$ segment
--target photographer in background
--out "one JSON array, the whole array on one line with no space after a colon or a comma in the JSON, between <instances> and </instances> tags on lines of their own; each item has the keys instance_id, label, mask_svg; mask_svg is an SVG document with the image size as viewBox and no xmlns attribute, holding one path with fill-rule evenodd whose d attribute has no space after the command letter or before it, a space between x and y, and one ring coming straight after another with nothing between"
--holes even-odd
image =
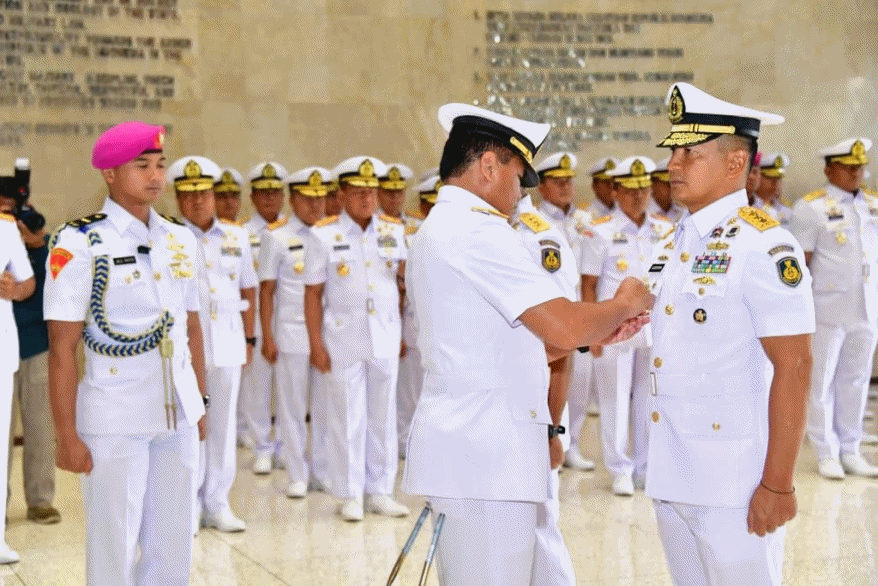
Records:
<instances>
[{"instance_id":1,"label":"photographer in background","mask_svg":"<svg viewBox=\"0 0 878 586\"><path fill-rule=\"evenodd\" d=\"M23 300L13 302L13 311L18 332L20 365L14 377L13 396L17 399L20 410L23 432L23 473L25 498L27 505L27 519L38 524L54 524L61 520L59 511L52 506L55 494L55 433L49 403L47 383L47 366L48 334L43 315L43 286L46 278L47 236L44 230L46 219L28 203L30 171L28 159L16 159L14 176L0 178L0 212L14 216L35 277L36 287L34 294ZM9 452L7 482L11 472L13 437L10 425ZM7 498L12 490L7 483Z\"/></svg>"}]
</instances>

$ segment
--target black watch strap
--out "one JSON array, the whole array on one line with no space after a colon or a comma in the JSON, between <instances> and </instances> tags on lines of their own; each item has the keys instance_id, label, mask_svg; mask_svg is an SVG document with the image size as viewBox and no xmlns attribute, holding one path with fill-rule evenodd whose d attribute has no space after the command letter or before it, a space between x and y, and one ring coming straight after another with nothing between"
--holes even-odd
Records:
<instances>
[{"instance_id":1,"label":"black watch strap","mask_svg":"<svg viewBox=\"0 0 878 586\"><path fill-rule=\"evenodd\" d=\"M566 433L566 428L563 426L558 426L548 425L548 437L550 440L557 436L561 435Z\"/></svg>"},{"instance_id":2,"label":"black watch strap","mask_svg":"<svg viewBox=\"0 0 878 586\"><path fill-rule=\"evenodd\" d=\"M245 339L246 343L254 347L257 343L257 338L255 337L246 337Z\"/></svg>"},{"instance_id":3,"label":"black watch strap","mask_svg":"<svg viewBox=\"0 0 878 586\"><path fill-rule=\"evenodd\" d=\"M210 395L204 395L202 396L204 407L206 408L210 406Z\"/></svg>"}]
</instances>

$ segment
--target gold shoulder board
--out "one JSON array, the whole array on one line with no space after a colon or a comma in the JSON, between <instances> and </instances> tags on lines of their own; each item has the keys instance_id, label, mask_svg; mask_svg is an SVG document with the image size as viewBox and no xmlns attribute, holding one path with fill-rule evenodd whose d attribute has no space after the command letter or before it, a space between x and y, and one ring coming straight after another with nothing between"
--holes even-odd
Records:
<instances>
[{"instance_id":1,"label":"gold shoulder board","mask_svg":"<svg viewBox=\"0 0 878 586\"><path fill-rule=\"evenodd\" d=\"M379 217L381 220L386 222L391 223L402 225L403 221L401 219L387 215L383 214L382 213Z\"/></svg>"},{"instance_id":2,"label":"gold shoulder board","mask_svg":"<svg viewBox=\"0 0 878 586\"><path fill-rule=\"evenodd\" d=\"M184 226L185 224L179 219L173 216L168 215L164 214L159 214L161 217L168 221L172 223L180 226Z\"/></svg>"},{"instance_id":3,"label":"gold shoulder board","mask_svg":"<svg viewBox=\"0 0 878 586\"><path fill-rule=\"evenodd\" d=\"M780 225L779 222L763 211L763 210L747 206L739 208L738 213L739 217L756 228L760 231L763 231Z\"/></svg>"},{"instance_id":4,"label":"gold shoulder board","mask_svg":"<svg viewBox=\"0 0 878 586\"><path fill-rule=\"evenodd\" d=\"M414 234L418 231L418 227L416 226L406 226L405 230L405 234L408 235Z\"/></svg>"},{"instance_id":5,"label":"gold shoulder board","mask_svg":"<svg viewBox=\"0 0 878 586\"><path fill-rule=\"evenodd\" d=\"M863 191L863 193L873 198L878 197L878 192L876 192L870 189L866 188L865 188L861 190Z\"/></svg>"},{"instance_id":6,"label":"gold shoulder board","mask_svg":"<svg viewBox=\"0 0 878 586\"><path fill-rule=\"evenodd\" d=\"M106 218L106 214L102 213L97 213L67 222L65 226L73 227L78 229Z\"/></svg>"},{"instance_id":7,"label":"gold shoulder board","mask_svg":"<svg viewBox=\"0 0 878 586\"><path fill-rule=\"evenodd\" d=\"M804 196L805 201L810 202L820 198L824 197L826 193L825 190L817 190L810 193Z\"/></svg>"},{"instance_id":8,"label":"gold shoulder board","mask_svg":"<svg viewBox=\"0 0 878 586\"><path fill-rule=\"evenodd\" d=\"M601 217L597 218L592 221L592 225L599 225L607 222L611 220L612 216L613 215L606 215Z\"/></svg>"},{"instance_id":9,"label":"gold shoulder board","mask_svg":"<svg viewBox=\"0 0 878 586\"><path fill-rule=\"evenodd\" d=\"M475 206L471 208L471 211L477 212L489 215L492 215L503 218L505 220L509 220L507 215L493 209L484 207Z\"/></svg>"},{"instance_id":10,"label":"gold shoulder board","mask_svg":"<svg viewBox=\"0 0 878 586\"><path fill-rule=\"evenodd\" d=\"M312 227L317 228L329 225L335 222L339 219L339 216L335 215L331 216L328 216L314 223Z\"/></svg>"},{"instance_id":11,"label":"gold shoulder board","mask_svg":"<svg viewBox=\"0 0 878 586\"><path fill-rule=\"evenodd\" d=\"M529 212L525 212L520 215L520 221L532 231L537 233L551 229L550 226L544 219L537 215Z\"/></svg>"},{"instance_id":12,"label":"gold shoulder board","mask_svg":"<svg viewBox=\"0 0 878 586\"><path fill-rule=\"evenodd\" d=\"M15 219L12 215L4 213L0 213L0 220L10 221L11 222L15 222Z\"/></svg>"},{"instance_id":13,"label":"gold shoulder board","mask_svg":"<svg viewBox=\"0 0 878 586\"><path fill-rule=\"evenodd\" d=\"M288 220L286 218L282 218L268 225L267 228L271 231L272 231L283 226L287 224Z\"/></svg>"}]
</instances>

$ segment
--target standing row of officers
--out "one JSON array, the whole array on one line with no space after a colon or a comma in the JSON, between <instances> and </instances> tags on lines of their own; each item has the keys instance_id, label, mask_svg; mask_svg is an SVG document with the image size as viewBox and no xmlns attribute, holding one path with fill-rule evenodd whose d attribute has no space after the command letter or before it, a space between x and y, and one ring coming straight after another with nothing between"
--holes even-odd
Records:
<instances>
[{"instance_id":1,"label":"standing row of officers","mask_svg":"<svg viewBox=\"0 0 878 586\"><path fill-rule=\"evenodd\" d=\"M242 226L236 221L244 177L201 156L187 156L165 166L163 128L133 121L113 127L98 139L91 158L109 188L102 212L64 224L51 238L44 294L50 341L50 387L61 468L84 473L88 584L188 584L193 532L204 526L232 532L246 529L229 505L237 437L245 433L253 444L255 473L285 468L289 498L302 498L310 488L333 492L343 520L362 521L365 512L397 517L410 512L393 498L399 455L409 456L403 489L423 496L449 520L438 552L443 584L519 584L573 584L572 564L558 529L557 465L593 469L579 449L579 437L589 400L600 404L603 458L618 496L642 488L653 497L675 584L778 583L783 531L770 535L786 518L763 525L745 514L756 484L773 495L790 495L797 430L788 420L785 438L766 391L792 384L784 352L815 328L808 431L823 477L841 479L847 474L878 477L878 469L862 457L863 418L876 334L878 291L868 278L878 266L878 199L860 188L871 140L854 137L821 151L828 183L789 209L779 202L788 156L778 152L729 170L720 191L747 175L746 187L702 209L695 205L699 178L701 146L722 137L758 137L759 123L777 123L771 116L721 102L684 83L668 94L674 132L663 142L675 155L657 164L644 156L599 160L589 169L596 198L589 209L576 208L572 184L579 163L574 153L560 152L532 162L549 128L455 104L439 112L449 137L441 167L420 178L418 211L402 213L412 169L364 155L347 159L331 170L313 166L291 173L274 160L257 164L247 176L256 215ZM691 548L729 548L749 561L702 558L705 567L687 574L692 551L675 552L677 540L692 541ZM26 298L28 275L18 254L9 261L3 299ZM168 182L173 185L182 219L163 216L151 209ZM509 388L506 405L520 435L507 436L489 396ZM740 540L717 529L738 521L757 534ZM75 353L81 340L85 347L85 372L80 381ZM762 474L766 458L783 469L771 478ZM536 187L542 199L536 207L522 187ZM509 185L515 185L514 206L501 205ZM531 441L549 427L549 448ZM547 475L523 473L544 459ZM437 200L443 204L434 222L424 224ZM700 471L719 467L726 471L702 480ZM281 215L287 186L292 216ZM652 328L643 313L655 297ZM796 240L772 229L787 224ZM485 559L507 559L484 571ZM460 292L473 285L478 301Z\"/></svg>"}]
</instances>

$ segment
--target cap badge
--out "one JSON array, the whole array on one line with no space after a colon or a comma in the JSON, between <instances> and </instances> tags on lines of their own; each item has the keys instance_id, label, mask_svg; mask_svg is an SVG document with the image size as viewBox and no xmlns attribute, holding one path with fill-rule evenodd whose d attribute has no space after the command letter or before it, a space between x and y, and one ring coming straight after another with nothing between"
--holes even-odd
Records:
<instances>
[{"instance_id":1,"label":"cap badge","mask_svg":"<svg viewBox=\"0 0 878 586\"><path fill-rule=\"evenodd\" d=\"M156 135L153 144L154 148L159 149L163 148L165 136L164 135L164 130L160 130Z\"/></svg>"},{"instance_id":2,"label":"cap badge","mask_svg":"<svg viewBox=\"0 0 878 586\"><path fill-rule=\"evenodd\" d=\"M231 172L227 171L226 171L222 173L221 182L224 184L235 184L235 182Z\"/></svg>"},{"instance_id":3,"label":"cap badge","mask_svg":"<svg viewBox=\"0 0 878 586\"><path fill-rule=\"evenodd\" d=\"M668 107L668 116L671 123L675 124L682 121L685 113L685 106L682 95L678 87L675 85L671 95Z\"/></svg>"},{"instance_id":4,"label":"cap badge","mask_svg":"<svg viewBox=\"0 0 878 586\"><path fill-rule=\"evenodd\" d=\"M636 159L631 166L631 174L637 177L646 175L646 171L644 163L640 159Z\"/></svg>"},{"instance_id":5,"label":"cap badge","mask_svg":"<svg viewBox=\"0 0 878 586\"><path fill-rule=\"evenodd\" d=\"M359 168L359 172L360 176L365 177L374 177L375 173L374 164L369 159L365 159L361 164Z\"/></svg>"},{"instance_id":6,"label":"cap badge","mask_svg":"<svg viewBox=\"0 0 878 586\"><path fill-rule=\"evenodd\" d=\"M774 168L778 169L783 168L783 162L784 164L783 157L779 156L775 159L774 164Z\"/></svg>"},{"instance_id":7,"label":"cap badge","mask_svg":"<svg viewBox=\"0 0 878 586\"><path fill-rule=\"evenodd\" d=\"M184 170L184 174L186 178L199 178L202 174L202 170L199 164L194 160L189 160L185 166Z\"/></svg>"},{"instance_id":8,"label":"cap badge","mask_svg":"<svg viewBox=\"0 0 878 586\"><path fill-rule=\"evenodd\" d=\"M309 177L308 182L309 187L320 187L322 184L322 178L319 172L315 170Z\"/></svg>"},{"instance_id":9,"label":"cap badge","mask_svg":"<svg viewBox=\"0 0 878 586\"><path fill-rule=\"evenodd\" d=\"M263 178L276 178L276 171L272 164L265 164L262 174Z\"/></svg>"},{"instance_id":10,"label":"cap badge","mask_svg":"<svg viewBox=\"0 0 878 586\"><path fill-rule=\"evenodd\" d=\"M390 169L388 176L389 180L394 181L400 181L402 178L401 174L398 168L395 166Z\"/></svg>"},{"instance_id":11,"label":"cap badge","mask_svg":"<svg viewBox=\"0 0 878 586\"><path fill-rule=\"evenodd\" d=\"M865 145L860 140L856 140L853 144L851 148L851 154L856 157L860 157L864 156L866 152Z\"/></svg>"},{"instance_id":12,"label":"cap badge","mask_svg":"<svg viewBox=\"0 0 878 586\"><path fill-rule=\"evenodd\" d=\"M569 156L565 154L561 158L559 164L560 169L565 170L570 170L571 168L571 161Z\"/></svg>"},{"instance_id":13,"label":"cap badge","mask_svg":"<svg viewBox=\"0 0 878 586\"><path fill-rule=\"evenodd\" d=\"M608 159L605 165L604 171L610 171L615 169L616 165L614 161L612 159Z\"/></svg>"}]
</instances>

